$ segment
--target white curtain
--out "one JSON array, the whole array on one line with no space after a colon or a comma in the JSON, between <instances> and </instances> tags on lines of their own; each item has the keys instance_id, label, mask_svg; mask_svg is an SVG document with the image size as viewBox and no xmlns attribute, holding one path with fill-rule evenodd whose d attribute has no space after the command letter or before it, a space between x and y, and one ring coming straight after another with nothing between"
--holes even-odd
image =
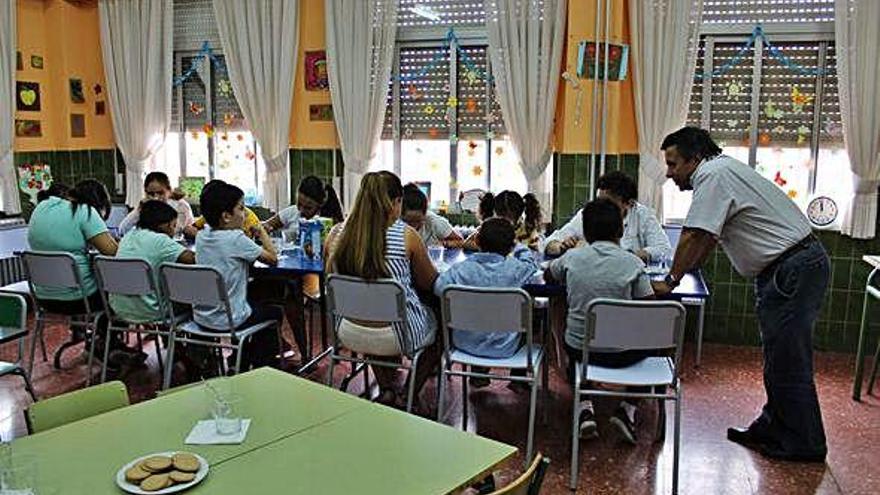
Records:
<instances>
[{"instance_id":1,"label":"white curtain","mask_svg":"<svg viewBox=\"0 0 880 495\"><path fill-rule=\"evenodd\" d=\"M15 82L17 33L16 26L16 0L0 1L0 182L0 200L0 210L9 214L21 212L16 175L13 158L14 124L15 98L14 94Z\"/></svg>"},{"instance_id":2,"label":"white curtain","mask_svg":"<svg viewBox=\"0 0 880 495\"><path fill-rule=\"evenodd\" d=\"M234 93L247 123L257 142L266 165L266 175L263 180L264 204L275 212L290 204L289 134L298 47L298 0L213 0L214 11Z\"/></svg>"},{"instance_id":3,"label":"white curtain","mask_svg":"<svg viewBox=\"0 0 880 495\"><path fill-rule=\"evenodd\" d=\"M663 185L666 180L666 168L660 147L664 136L685 125L696 60L699 31L702 14L702 0L667 0L663 2L649 2L642 0L629 0L629 16L631 36L633 76L635 98L635 111L640 153L639 174L639 201L655 210L659 218L663 218Z\"/></svg>"},{"instance_id":4,"label":"white curtain","mask_svg":"<svg viewBox=\"0 0 880 495\"><path fill-rule=\"evenodd\" d=\"M347 209L351 207L362 177L366 171L379 139L383 122L394 48L398 7L397 0L325 0L325 17L328 72L335 123L341 145L345 171L344 184L344 203Z\"/></svg>"},{"instance_id":5,"label":"white curtain","mask_svg":"<svg viewBox=\"0 0 880 495\"><path fill-rule=\"evenodd\" d=\"M145 170L164 143L171 117L173 0L100 0L99 7L102 54L115 141L123 156L126 166L126 204L135 207L143 195L143 178Z\"/></svg>"},{"instance_id":6,"label":"white curtain","mask_svg":"<svg viewBox=\"0 0 880 495\"><path fill-rule=\"evenodd\" d=\"M560 67L562 54L565 47L564 36L566 25L566 0L484 0L489 49L495 88L506 128L532 192L546 205L549 197L547 183L543 176L551 153L550 140L556 108L557 91L560 84Z\"/></svg>"},{"instance_id":7,"label":"white curtain","mask_svg":"<svg viewBox=\"0 0 880 495\"><path fill-rule=\"evenodd\" d=\"M835 31L840 104L845 144L849 156L854 179L854 198L843 219L842 233L857 238L866 239L874 237L877 218L878 187L880 183L880 58L877 53L880 42L880 30L876 27L880 16L880 0L835 0Z\"/></svg>"}]
</instances>

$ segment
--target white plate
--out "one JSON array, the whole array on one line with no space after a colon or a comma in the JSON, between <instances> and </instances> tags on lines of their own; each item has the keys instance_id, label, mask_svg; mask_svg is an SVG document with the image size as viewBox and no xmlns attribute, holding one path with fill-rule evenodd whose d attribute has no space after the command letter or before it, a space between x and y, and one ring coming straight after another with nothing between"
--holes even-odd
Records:
<instances>
[{"instance_id":1,"label":"white plate","mask_svg":"<svg viewBox=\"0 0 880 495\"><path fill-rule=\"evenodd\" d=\"M116 484L123 490L129 493L139 495L157 495L177 493L186 490L202 481L207 476L209 469L208 462L202 457L196 454L189 453L196 457L200 463L200 468L195 474L195 478L191 482L173 485L165 489L154 491L144 491L137 485L128 482L125 478L125 472L136 464L145 459L154 456L166 456L170 457L179 452L176 451L167 451L154 453L142 456L124 465L116 474Z\"/></svg>"}]
</instances>

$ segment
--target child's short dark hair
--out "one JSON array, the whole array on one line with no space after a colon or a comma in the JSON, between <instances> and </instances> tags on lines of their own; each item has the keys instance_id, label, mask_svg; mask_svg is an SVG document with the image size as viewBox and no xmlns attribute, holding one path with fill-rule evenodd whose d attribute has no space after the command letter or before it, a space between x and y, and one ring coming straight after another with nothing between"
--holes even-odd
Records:
<instances>
[{"instance_id":1,"label":"child's short dark hair","mask_svg":"<svg viewBox=\"0 0 880 495\"><path fill-rule=\"evenodd\" d=\"M608 198L599 198L587 203L582 210L582 217L584 238L589 244L598 241L617 241L622 237L623 229L622 216L620 208Z\"/></svg>"},{"instance_id":2,"label":"child's short dark hair","mask_svg":"<svg viewBox=\"0 0 880 495\"><path fill-rule=\"evenodd\" d=\"M504 218L496 217L486 220L481 224L477 241L481 251L495 253L505 256L510 252L515 243L515 230L513 224Z\"/></svg>"},{"instance_id":3,"label":"child's short dark hair","mask_svg":"<svg viewBox=\"0 0 880 495\"><path fill-rule=\"evenodd\" d=\"M157 200L150 200L141 204L139 208L139 216L137 224L138 228L150 230L155 232L159 232L159 226L172 221L178 218L178 214L176 210L165 202Z\"/></svg>"},{"instance_id":4,"label":"child's short dark hair","mask_svg":"<svg viewBox=\"0 0 880 495\"><path fill-rule=\"evenodd\" d=\"M419 211L423 213L427 211L428 202L426 196L416 184L410 183L403 187L403 211Z\"/></svg>"},{"instance_id":5,"label":"child's short dark hair","mask_svg":"<svg viewBox=\"0 0 880 495\"><path fill-rule=\"evenodd\" d=\"M605 190L615 195L625 202L629 202L637 199L637 184L632 178L623 172L619 171L611 171L600 177L597 182L597 188L601 190Z\"/></svg>"},{"instance_id":6,"label":"child's short dark hair","mask_svg":"<svg viewBox=\"0 0 880 495\"><path fill-rule=\"evenodd\" d=\"M216 183L209 183L211 187L206 186L203 190L200 200L202 213L206 221L211 227L216 228L220 226L222 213L226 212L231 213L240 200L244 197L244 192L238 187L222 182Z\"/></svg>"},{"instance_id":7,"label":"child's short dark hair","mask_svg":"<svg viewBox=\"0 0 880 495\"><path fill-rule=\"evenodd\" d=\"M315 176L307 176L302 179L298 187L297 192L307 197L320 204L323 204L327 198L325 187L323 181L319 178Z\"/></svg>"}]
</instances>

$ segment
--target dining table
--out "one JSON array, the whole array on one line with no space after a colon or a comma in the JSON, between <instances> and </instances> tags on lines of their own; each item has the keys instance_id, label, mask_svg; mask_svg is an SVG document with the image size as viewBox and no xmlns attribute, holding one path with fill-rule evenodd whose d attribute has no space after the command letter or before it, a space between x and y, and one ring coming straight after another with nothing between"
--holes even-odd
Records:
<instances>
[{"instance_id":1,"label":"dining table","mask_svg":"<svg viewBox=\"0 0 880 495\"><path fill-rule=\"evenodd\" d=\"M214 382L213 388L236 395L235 414L251 420L243 443L222 445L186 445L185 438L198 421L209 418L213 392L201 384L167 392L162 396L17 439L10 444L11 459L33 459L38 493L95 495L124 493L115 482L117 471L133 459L159 452L187 451L203 457L210 467L206 479L186 491L192 494L394 494L407 495L452 493L484 477L517 452L514 447L386 407L274 369L262 368Z\"/></svg>"}]
</instances>

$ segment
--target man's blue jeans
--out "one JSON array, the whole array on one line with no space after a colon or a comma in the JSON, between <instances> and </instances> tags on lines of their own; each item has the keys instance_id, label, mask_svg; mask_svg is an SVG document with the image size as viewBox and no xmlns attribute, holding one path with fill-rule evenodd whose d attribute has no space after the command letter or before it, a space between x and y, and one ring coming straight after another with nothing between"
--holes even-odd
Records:
<instances>
[{"instance_id":1,"label":"man's blue jeans","mask_svg":"<svg viewBox=\"0 0 880 495\"><path fill-rule=\"evenodd\" d=\"M828 257L820 242L813 241L760 274L755 281L757 314L762 338L764 364L763 375L767 401L760 416L750 425L750 430L760 437L769 441L783 453L795 455L824 455L827 451L825 434L813 374L812 331L828 286L830 268Z\"/></svg>"}]
</instances>

